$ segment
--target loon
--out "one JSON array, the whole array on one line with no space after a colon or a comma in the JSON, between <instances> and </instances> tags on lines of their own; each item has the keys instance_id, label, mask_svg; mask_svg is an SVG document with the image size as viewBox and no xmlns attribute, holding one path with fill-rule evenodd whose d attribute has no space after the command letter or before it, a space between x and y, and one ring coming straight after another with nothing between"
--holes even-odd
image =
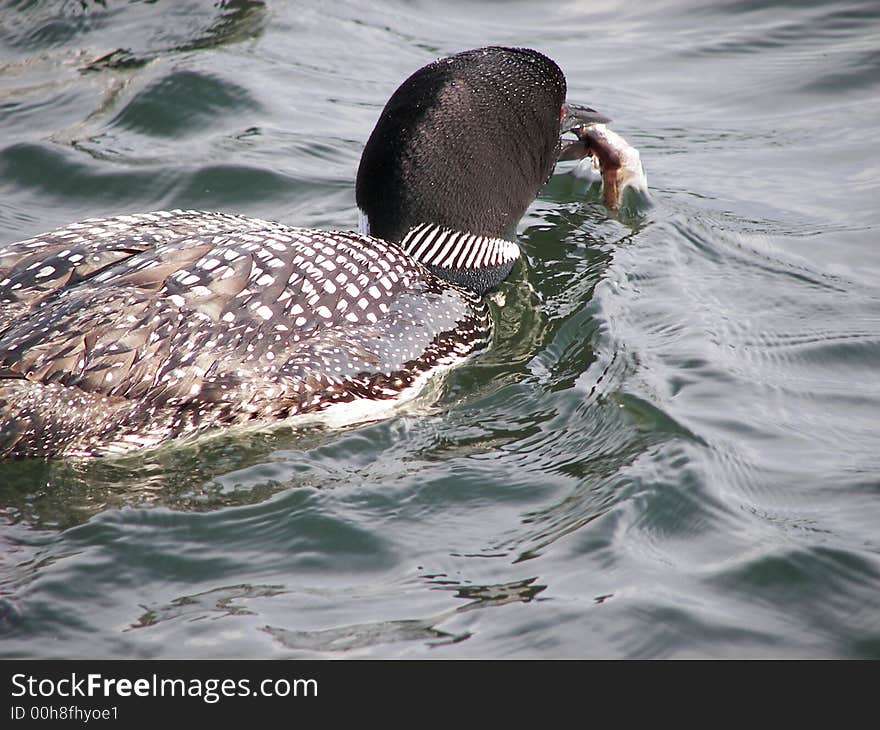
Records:
<instances>
[{"instance_id":1,"label":"loon","mask_svg":"<svg viewBox=\"0 0 880 730\"><path fill-rule=\"evenodd\" d=\"M341 402L393 399L414 388L433 370L455 365L487 345L492 325L483 296L506 278L520 255L514 228L552 172L560 153L560 134L576 127L609 120L589 107L566 103L566 79L555 61L529 48L485 47L442 58L416 71L392 94L364 148L355 184L360 221L358 233L307 229L226 213L176 210L85 220L0 248L0 457L84 457L114 455L202 432L210 428L317 412Z\"/></svg>"}]
</instances>

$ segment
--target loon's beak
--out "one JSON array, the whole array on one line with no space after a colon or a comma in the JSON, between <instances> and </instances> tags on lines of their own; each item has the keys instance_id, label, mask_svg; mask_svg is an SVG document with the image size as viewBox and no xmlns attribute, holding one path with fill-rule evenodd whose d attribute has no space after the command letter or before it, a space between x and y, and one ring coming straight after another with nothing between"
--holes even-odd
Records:
<instances>
[{"instance_id":1,"label":"loon's beak","mask_svg":"<svg viewBox=\"0 0 880 730\"><path fill-rule=\"evenodd\" d=\"M611 119L589 107L571 103L565 103L562 118L560 134L564 134L573 130L577 136L576 140L562 140L558 160L578 160L589 154L589 148L582 135L583 130L590 125L609 123Z\"/></svg>"},{"instance_id":2,"label":"loon's beak","mask_svg":"<svg viewBox=\"0 0 880 730\"><path fill-rule=\"evenodd\" d=\"M604 124L610 122L611 119L591 108L571 103L564 104L564 113L562 121L560 135L580 126L586 126L592 124Z\"/></svg>"}]
</instances>

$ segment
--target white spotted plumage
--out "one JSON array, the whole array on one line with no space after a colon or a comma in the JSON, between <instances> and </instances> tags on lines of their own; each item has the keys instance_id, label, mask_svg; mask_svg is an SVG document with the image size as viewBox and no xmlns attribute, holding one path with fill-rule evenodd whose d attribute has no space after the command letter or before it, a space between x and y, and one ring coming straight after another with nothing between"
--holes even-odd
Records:
<instances>
[{"instance_id":1,"label":"white spotted plumage","mask_svg":"<svg viewBox=\"0 0 880 730\"><path fill-rule=\"evenodd\" d=\"M323 409L331 404L358 398L385 399L396 396L431 368L456 362L484 344L488 334L487 310L476 295L441 281L390 243L360 234L293 228L258 219L189 210L89 220L0 249L0 378L0 453L105 454L165 440L216 425L238 423L265 416L282 417ZM52 404L65 400L76 404L53 413Z\"/></svg>"}]
</instances>

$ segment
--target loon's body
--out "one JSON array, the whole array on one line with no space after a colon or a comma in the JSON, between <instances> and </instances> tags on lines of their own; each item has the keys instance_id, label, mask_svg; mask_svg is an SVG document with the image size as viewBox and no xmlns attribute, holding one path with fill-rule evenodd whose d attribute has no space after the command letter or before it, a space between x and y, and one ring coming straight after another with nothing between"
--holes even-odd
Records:
<instances>
[{"instance_id":1,"label":"loon's body","mask_svg":"<svg viewBox=\"0 0 880 730\"><path fill-rule=\"evenodd\" d=\"M320 411L339 402L394 399L437 367L455 364L487 344L491 324L482 295L506 277L520 252L506 237L553 169L566 110L564 77L553 62L532 50L489 48L442 59L415 73L391 98L365 149L356 186L365 233L333 232L291 227L248 217L192 211L171 211L86 220L0 249L0 456L87 456L119 453L220 426ZM461 140L477 134L474 117L501 105L500 121L483 124L492 135L496 125L515 140L479 138L470 147Z\"/></svg>"}]
</instances>

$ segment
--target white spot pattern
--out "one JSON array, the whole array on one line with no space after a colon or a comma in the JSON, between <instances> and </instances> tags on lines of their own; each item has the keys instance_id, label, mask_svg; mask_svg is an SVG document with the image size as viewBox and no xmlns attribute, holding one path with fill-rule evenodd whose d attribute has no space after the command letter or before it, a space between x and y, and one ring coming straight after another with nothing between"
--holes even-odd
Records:
<instances>
[{"instance_id":1,"label":"white spot pattern","mask_svg":"<svg viewBox=\"0 0 880 730\"><path fill-rule=\"evenodd\" d=\"M0 454L105 454L156 443L215 425L238 423L263 416L284 417L359 398L387 399L407 389L422 372L458 361L486 343L489 323L486 307L475 294L443 282L392 244L360 234L299 229L253 218L192 211L169 211L85 221L0 249L0 435Z\"/></svg>"}]
</instances>

